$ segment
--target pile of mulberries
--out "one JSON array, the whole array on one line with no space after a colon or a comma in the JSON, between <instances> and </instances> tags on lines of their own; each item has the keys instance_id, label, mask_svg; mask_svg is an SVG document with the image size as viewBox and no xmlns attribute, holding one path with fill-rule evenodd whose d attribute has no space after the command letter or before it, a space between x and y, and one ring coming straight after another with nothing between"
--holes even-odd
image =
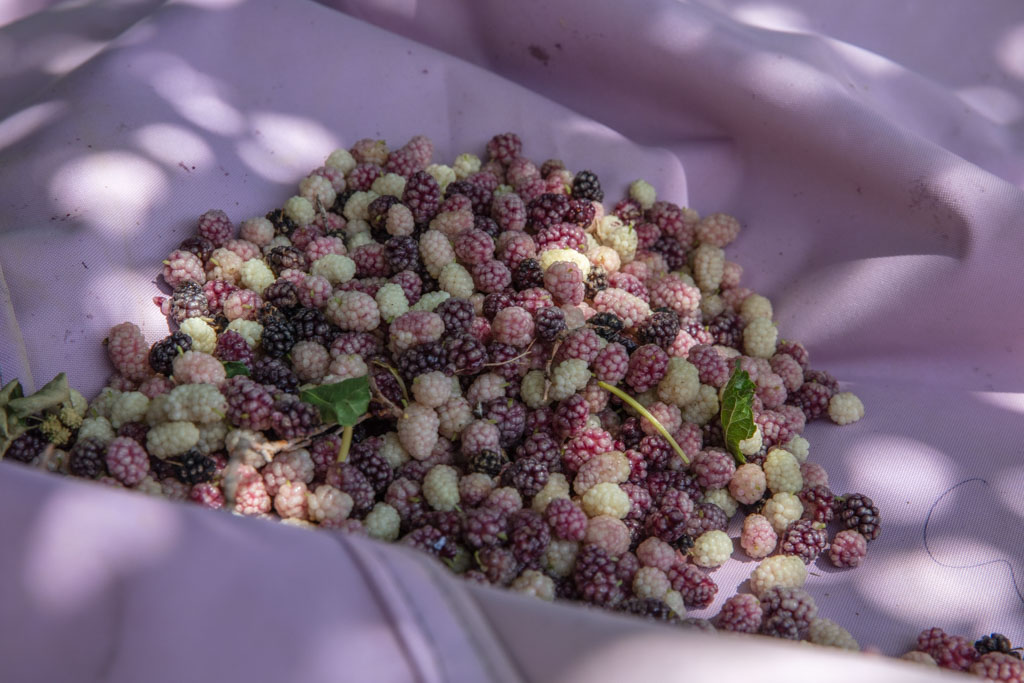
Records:
<instances>
[{"instance_id":1,"label":"pile of mulberries","mask_svg":"<svg viewBox=\"0 0 1024 683\"><path fill-rule=\"evenodd\" d=\"M112 329L106 345L115 374L89 405L79 396L12 443L5 456L11 460L244 515L281 518L289 524L358 533L419 548L470 580L500 585L544 599L574 600L683 627L713 628L706 619L687 619L686 608L705 610L721 599L720 628L857 648L847 631L816 614L813 598L804 589L810 562L855 568L881 533L881 512L861 493L833 493L823 468L807 461L806 422L827 417L841 425L860 420L864 405L826 372L813 367L804 345L779 337L770 300L740 285L742 267L726 259L724 250L740 233L740 221L723 213L706 216L658 197L651 184L637 180L611 209L602 204L608 189L591 168L572 173L561 160L532 163L515 133L502 133L487 143L485 157L462 153L449 165L434 162L432 141L420 135L394 150L383 140L365 139L331 153L279 207L235 225L224 211L209 210L163 263L168 296L155 298L168 318L169 334L150 341L129 321ZM320 411L302 399L303 390L367 376L372 399L345 461L338 426L322 423ZM720 412L721 388L739 368L751 376L756 435L741 444L746 463L738 467L724 447ZM984 658L1016 654L994 637L976 646L942 635L922 644L915 656L955 668L996 667ZM753 595L719 596L713 571L741 551L759 561L750 578ZM736 515L746 517L740 545L725 532ZM617 386L647 412L605 390L604 383Z\"/></svg>"}]
</instances>

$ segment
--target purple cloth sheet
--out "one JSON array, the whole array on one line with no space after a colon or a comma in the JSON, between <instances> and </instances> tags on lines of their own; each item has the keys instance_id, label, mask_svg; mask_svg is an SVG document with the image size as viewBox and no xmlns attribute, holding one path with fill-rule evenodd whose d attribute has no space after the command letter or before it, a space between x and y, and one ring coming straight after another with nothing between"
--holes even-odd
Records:
<instances>
[{"instance_id":1,"label":"purple cloth sheet","mask_svg":"<svg viewBox=\"0 0 1024 683\"><path fill-rule=\"evenodd\" d=\"M161 293L157 265L208 208L222 208L237 222L281 204L332 149L369 136L400 144L416 133L429 134L443 163L465 150L480 154L491 134L514 129L532 160L561 157L570 168L597 170L611 200L635 178L650 180L662 199L740 217L745 229L726 254L744 267L744 285L771 297L782 336L806 343L815 367L829 370L862 398L868 414L854 426L812 423L805 434L836 491L866 492L882 508L883 531L862 568L840 573L819 559L806 583L823 614L845 625L860 642L897 655L928 625L969 635L998 630L1024 640L1024 467L1023 216L1024 16L1016 2L876 2L828 9L811 2L457 2L404 0L313 3L234 0L68 2L15 1L0 12L0 207L0 373L36 389L61 370L89 397L110 373L101 341L112 324L132 319L152 342L168 330L151 297ZM0 561L0 680L123 680L181 680L190 676L258 680L346 680L352 671L373 672L375 680L582 680L586 673L724 666L793 661L785 643L751 644L751 660L726 655L731 642L663 631L630 621L465 585L402 549L215 514L0 465L0 503L7 550ZM916 674L901 664L803 648L797 666L909 680ZM709 618L746 580L755 564L739 554L713 575L721 590L713 606L690 614Z\"/></svg>"}]
</instances>

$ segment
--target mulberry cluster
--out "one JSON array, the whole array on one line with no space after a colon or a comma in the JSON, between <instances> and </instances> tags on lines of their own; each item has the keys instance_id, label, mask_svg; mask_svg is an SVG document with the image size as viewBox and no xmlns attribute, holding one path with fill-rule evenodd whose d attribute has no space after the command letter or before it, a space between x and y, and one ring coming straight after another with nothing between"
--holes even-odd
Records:
<instances>
[{"instance_id":1,"label":"mulberry cluster","mask_svg":"<svg viewBox=\"0 0 1024 683\"><path fill-rule=\"evenodd\" d=\"M847 647L852 639L839 625L818 617L802 588L808 564L823 553L838 567L857 567L881 529L877 506L862 494L833 495L823 467L807 460L806 421L826 417L843 426L862 419L865 407L826 372L812 368L806 347L778 336L771 300L743 287L741 265L726 260L725 248L740 236L740 221L724 213L705 216L660 198L653 184L639 178L609 207L598 175L555 159L530 161L519 136L509 131L446 164L435 161L432 141L419 135L397 148L369 137L332 153L274 210L236 225L223 210L208 211L162 265L171 296L158 302L177 332L149 336L130 322L112 328L106 349L116 372L108 389L89 405L57 407L37 416L40 425L11 442L7 459L237 512L364 534L422 549L468 579L502 585L542 599L572 599L671 624L711 629L701 615L686 620L686 609L708 609L719 591L711 571L730 561L736 541L726 531L742 510L741 550L759 562L750 579L753 594L728 597L717 620L719 628ZM1014 651L994 637L971 649L948 637L927 642L918 655L946 665L992 672ZM722 421L723 391L737 368L750 374L755 435L735 445ZM352 409L341 388L366 383L367 412L344 438L332 419ZM845 527L829 539L829 522Z\"/></svg>"}]
</instances>

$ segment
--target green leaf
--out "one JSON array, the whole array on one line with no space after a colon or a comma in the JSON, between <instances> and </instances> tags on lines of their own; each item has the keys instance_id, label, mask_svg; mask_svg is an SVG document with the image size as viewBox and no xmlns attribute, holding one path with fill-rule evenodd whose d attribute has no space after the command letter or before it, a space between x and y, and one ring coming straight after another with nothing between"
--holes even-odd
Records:
<instances>
[{"instance_id":1,"label":"green leaf","mask_svg":"<svg viewBox=\"0 0 1024 683\"><path fill-rule=\"evenodd\" d=\"M333 422L345 426L352 426L366 413L370 400L369 380L367 376L356 378L350 378L338 383L321 385L313 389L302 391L299 398L304 401L319 408L323 420L329 423Z\"/></svg>"},{"instance_id":2,"label":"green leaf","mask_svg":"<svg viewBox=\"0 0 1024 683\"><path fill-rule=\"evenodd\" d=\"M5 407L11 400L23 397L23 390L18 380L14 379L6 385L0 388L0 408Z\"/></svg>"},{"instance_id":3,"label":"green leaf","mask_svg":"<svg viewBox=\"0 0 1024 683\"><path fill-rule=\"evenodd\" d=\"M745 370L737 369L728 382L724 390L721 405L721 421L727 447L739 463L746 463L745 458L738 447L740 442L753 436L757 432L753 417L752 404L756 388L749 375Z\"/></svg>"},{"instance_id":4,"label":"green leaf","mask_svg":"<svg viewBox=\"0 0 1024 683\"><path fill-rule=\"evenodd\" d=\"M70 400L70 390L65 373L61 373L35 393L26 397L13 398L6 404L11 414L20 418L58 406Z\"/></svg>"},{"instance_id":5,"label":"green leaf","mask_svg":"<svg viewBox=\"0 0 1024 683\"><path fill-rule=\"evenodd\" d=\"M246 376L250 376L250 372L248 368L244 363L237 361L224 361L223 365L225 369L227 378L235 377L239 375Z\"/></svg>"},{"instance_id":6,"label":"green leaf","mask_svg":"<svg viewBox=\"0 0 1024 683\"><path fill-rule=\"evenodd\" d=\"M18 380L13 380L0 390L0 458L15 439L29 429L24 418L70 401L70 391L65 373L60 373L50 382L34 394L26 397Z\"/></svg>"}]
</instances>

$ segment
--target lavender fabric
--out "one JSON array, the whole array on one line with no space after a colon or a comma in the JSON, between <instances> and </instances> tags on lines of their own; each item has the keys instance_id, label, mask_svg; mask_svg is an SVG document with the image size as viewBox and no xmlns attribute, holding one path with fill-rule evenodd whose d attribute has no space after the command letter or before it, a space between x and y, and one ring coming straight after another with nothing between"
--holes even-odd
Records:
<instances>
[{"instance_id":1,"label":"lavender fabric","mask_svg":"<svg viewBox=\"0 0 1024 683\"><path fill-rule=\"evenodd\" d=\"M151 343L168 330L151 297L165 293L156 267L208 208L223 208L236 222L280 205L331 150L369 136L400 144L416 133L430 135L443 162L466 150L479 154L491 134L514 129L531 158L561 157L573 169L594 168L612 198L637 177L651 181L660 196L706 213L724 211L740 217L745 230L726 253L744 267L744 284L772 298L781 334L806 343L815 367L831 371L863 399L868 415L854 426L812 423L805 434L836 492L862 491L882 508L883 531L862 569L840 572L819 559L807 584L825 616L841 622L862 643L898 655L928 625L973 636L999 629L1016 642L1024 639L1024 553L1021 541L1024 423L1022 187L1024 183L1024 16L1015 0L974 3L873 2L827 10L812 2L541 2L387 0L316 3L237 0L65 2L17 0L0 10L0 375L36 389L61 370L89 397L105 383L109 370L100 341L116 322L135 320ZM141 673L178 681L189 672L251 680L345 680L348 671L371 672L381 680L584 680L584 674L645 665L662 671L686 658L691 668L723 666L729 642L664 632L625 620L463 585L406 550L219 515L0 465L0 518L8 550L0 561L1 680L137 680ZM852 674L913 678L900 664L800 649L806 671L841 665ZM721 590L714 604L692 616L713 616L755 565L740 554L713 575ZM750 646L766 661L792 661L784 643ZM64 660L45 656L54 641L69 644ZM192 647L205 670L182 654Z\"/></svg>"}]
</instances>

